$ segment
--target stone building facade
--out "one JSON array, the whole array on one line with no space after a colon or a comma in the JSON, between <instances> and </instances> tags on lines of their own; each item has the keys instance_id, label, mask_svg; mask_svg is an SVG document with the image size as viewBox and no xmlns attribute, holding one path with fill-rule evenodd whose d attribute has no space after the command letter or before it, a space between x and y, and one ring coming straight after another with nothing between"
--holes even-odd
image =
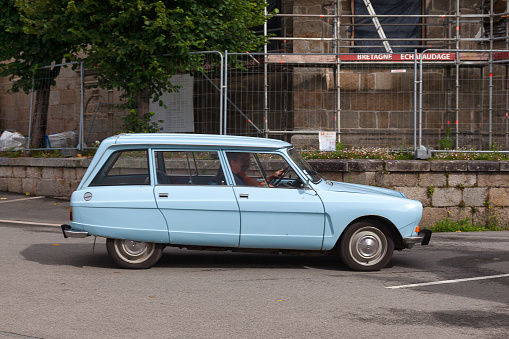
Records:
<instances>
[{"instance_id":1,"label":"stone building facade","mask_svg":"<svg viewBox=\"0 0 509 339\"><path fill-rule=\"evenodd\" d=\"M280 0L280 30L271 51L273 59L257 56L257 63L236 70L230 65L227 85L230 101L225 105L228 116L227 134L266 136L288 140L303 148L317 148L317 131L334 131L345 146L414 147L415 128L419 122L416 113L422 108L422 145L442 148L449 145L477 149L488 149L495 144L498 148L509 149L509 90L507 84L508 56L502 53L490 54L487 50L508 50L505 23L506 1L495 1L492 13L490 0L418 0L426 17L423 24L421 47L470 51L454 54L454 60L438 60L425 64L422 81L422 106L417 107L414 68L412 60L396 62L380 60L359 61L353 51L356 35L354 0L325 1L321 0ZM125 111L120 111L113 105L120 102L119 92L87 88L84 97L84 138L87 143L102 139L119 131ZM81 104L79 100L80 85L77 70L67 68L62 70L51 93L48 126L48 134L78 129ZM209 72L210 81L196 77L194 88L194 115L195 133L218 133L219 115L218 75ZM0 130L9 129L28 135L31 96L20 93L9 93L10 81L4 78L0 80ZM93 74L86 72L85 85L94 85ZM289 63L283 57L290 55L301 59ZM486 18L486 13L497 14ZM264 70L264 60L269 66ZM396 46L398 41L389 41Z\"/></svg>"},{"instance_id":2,"label":"stone building facade","mask_svg":"<svg viewBox=\"0 0 509 339\"><path fill-rule=\"evenodd\" d=\"M319 68L315 66L294 68L293 91L294 130L313 130L318 128L337 131L340 139L346 146L412 146L414 139L414 123L418 124L418 118L413 114L420 108L415 96L414 84L416 80L422 81L422 113L423 145L442 149L444 141L466 148L487 149L490 141L488 119L492 119L492 135L494 142L509 150L506 112L509 108L507 86L507 55L495 55L496 63L489 66L487 50L507 50L507 39L489 40L490 19L481 16L491 12L490 1L475 0L459 1L440 1L424 0L422 4L422 13L427 15L422 31L422 46L417 50L434 49L466 50L456 56L455 62L444 62L440 60L426 64L421 79L416 79L413 62L403 63L386 62L379 60L364 62L345 60ZM354 37L355 24L353 1L341 1L337 11L322 1L295 1L284 2L298 16L287 19L295 39L307 38L316 40L294 40L288 48L291 53L351 53L353 49L345 46L355 43L349 39ZM292 139L296 144L301 143L306 147L316 147L316 135L297 136ZM495 1L493 13L506 13L506 1ZM499 14L494 17L494 30L505 29L504 19ZM323 18L318 15L329 15L337 13L338 18ZM457 21L451 17L455 13L465 16ZM317 38L338 37L332 41L321 41ZM334 31L335 21L340 21L339 30ZM313 82L313 87L304 85Z\"/></svg>"}]
</instances>

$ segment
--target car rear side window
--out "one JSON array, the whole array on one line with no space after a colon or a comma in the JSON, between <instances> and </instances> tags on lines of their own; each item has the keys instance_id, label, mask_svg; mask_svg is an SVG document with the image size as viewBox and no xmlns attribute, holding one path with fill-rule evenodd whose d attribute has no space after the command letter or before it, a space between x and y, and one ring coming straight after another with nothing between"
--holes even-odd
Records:
<instances>
[{"instance_id":1,"label":"car rear side window","mask_svg":"<svg viewBox=\"0 0 509 339\"><path fill-rule=\"evenodd\" d=\"M108 159L94 179L91 184L91 186L107 186L130 185L150 185L150 179L148 161L148 150L125 150L114 152Z\"/></svg>"},{"instance_id":2,"label":"car rear side window","mask_svg":"<svg viewBox=\"0 0 509 339\"><path fill-rule=\"evenodd\" d=\"M156 171L157 177L155 182L159 185L226 185L218 154L214 151L155 151Z\"/></svg>"}]
</instances>

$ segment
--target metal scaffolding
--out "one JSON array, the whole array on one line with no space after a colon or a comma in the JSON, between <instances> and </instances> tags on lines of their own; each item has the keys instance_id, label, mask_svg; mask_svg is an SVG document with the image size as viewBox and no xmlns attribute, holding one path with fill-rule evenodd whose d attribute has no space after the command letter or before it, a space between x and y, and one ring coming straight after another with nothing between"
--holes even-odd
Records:
<instances>
[{"instance_id":1,"label":"metal scaffolding","mask_svg":"<svg viewBox=\"0 0 509 339\"><path fill-rule=\"evenodd\" d=\"M509 5L507 1L484 0L479 8L462 7L462 0L418 0L422 6L421 14L386 14L377 7L381 0L333 0L311 0L305 1L281 0L278 14L274 16L281 24L276 28L266 23L260 33L269 36L270 43L260 53L196 52L203 55L204 70L186 75L191 80L185 90L192 98L183 112L192 116L191 131L177 130L188 133L213 133L261 136L288 140L302 148L317 148L319 132L334 132L337 140L347 146L417 148L430 146L439 149L509 150ZM75 129L79 135L78 148L119 131L118 120L128 113L111 108L112 104L119 101L118 92L81 89L94 82L93 74L82 74L79 83L73 80L76 75L68 69L66 75L57 76L51 97L44 101L48 104L48 134ZM33 111L34 118L41 114L19 94L20 100L5 100L1 108L10 115L0 118L0 128L18 130L29 136L31 117L20 119L24 110ZM393 34L410 27L420 32L419 37L405 38ZM376 35L367 37L359 36L359 30L370 26ZM79 97L81 101L80 106L68 104ZM414 19L414 23L396 21L405 18ZM360 14L354 7L354 3L365 11ZM377 52L365 52L371 48L377 48ZM20 106L19 102L26 103L27 108Z\"/></svg>"},{"instance_id":2,"label":"metal scaffolding","mask_svg":"<svg viewBox=\"0 0 509 339\"><path fill-rule=\"evenodd\" d=\"M370 70L388 68L396 61L401 68L414 68L414 85L421 83L421 97L422 95L422 71L417 75L417 64L415 58L402 59L404 55L422 53L425 49L429 52L451 53L455 56L448 59L428 59L421 62L428 70L435 68L440 69L445 75L446 87L443 91L446 98L442 107L447 116L454 116L455 127L453 132L455 149L466 145L460 141L460 84L463 71L472 72L473 68L480 72L479 81L482 93L486 90L483 78L487 72L489 76L487 99L481 94L480 101L481 111L488 100L489 129L487 145L481 141L483 132L479 129L479 149L493 147L492 117L493 113L493 78L494 66L503 66L505 69L503 82L508 83L509 65L509 53L503 53L509 50L509 2L498 0L496 9L494 1L485 0L477 13L462 13L461 0L449 0L445 10L441 13L426 11L424 1L422 14L418 15L382 15L375 13L371 1L363 1L369 13L368 15L356 14L353 8L345 10L345 1L336 0L332 3L323 3L321 13L314 12L302 14L291 1L283 2L280 11L276 16L281 19L282 25L279 36L269 37L271 41L279 43L278 48L269 54L266 49L263 57L264 71L264 123L261 127L265 135L304 134L312 134L323 127L308 128L270 129L269 86L267 80L269 76L269 64L285 64L288 68L292 65L328 67L333 70L335 99L334 110L334 130L337 134L337 140L342 141L343 128L341 120L344 110L341 80L345 71L365 66L370 61ZM381 34L383 27L396 27L403 30L408 25L386 20L386 19L420 18L423 35L419 38L403 38ZM355 22L360 18L370 18L379 35L379 39L359 37L355 35L355 29L369 24ZM371 45L362 45L363 48L382 47L388 52L385 56L379 54L376 60L371 53L361 53L349 54L359 41L376 41ZM296 26L320 21L326 28L316 32L316 37L296 32ZM416 148L417 112L424 110L417 99L417 87L414 86L414 148ZM412 52L404 53L390 53L393 49L407 47L402 41L419 41ZM320 47L323 53L311 53L303 47L303 42ZM509 86L505 85L503 90L505 99L505 116L509 111ZM509 133L505 132L505 148L509 149ZM263 33L267 34L267 23ZM446 119L449 125L452 119ZM419 131L423 132L421 123ZM479 127L483 124L480 118ZM310 6L319 3L315 1ZM379 23L384 18L384 24ZM470 148L476 145L468 144ZM477 34L472 36L474 30ZM502 2L504 7L500 8Z\"/></svg>"}]
</instances>

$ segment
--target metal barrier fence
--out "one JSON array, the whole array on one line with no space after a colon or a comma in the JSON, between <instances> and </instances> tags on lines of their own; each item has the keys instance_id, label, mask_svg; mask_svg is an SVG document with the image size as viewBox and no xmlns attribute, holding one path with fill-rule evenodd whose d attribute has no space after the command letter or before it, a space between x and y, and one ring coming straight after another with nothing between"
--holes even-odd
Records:
<instances>
[{"instance_id":1,"label":"metal barrier fence","mask_svg":"<svg viewBox=\"0 0 509 339\"><path fill-rule=\"evenodd\" d=\"M454 149L471 149L478 150L509 151L509 122L508 118L509 106L509 63L507 59L508 55L506 50L481 51L477 50L446 50L430 49L420 53L419 68L419 100L416 104L419 110L418 145L432 145L442 151L448 151ZM436 55L441 52L447 54L452 58L459 58L463 55L471 59L467 61L456 60L452 63L444 63L442 69L432 67L425 60L427 55Z\"/></svg>"},{"instance_id":2,"label":"metal barrier fence","mask_svg":"<svg viewBox=\"0 0 509 339\"><path fill-rule=\"evenodd\" d=\"M228 98L236 104L236 108L226 107L228 134L261 135L290 141L302 148L318 148L318 132L323 131L336 132L337 140L347 146L405 147L411 149L415 144L414 134L415 130L414 88L416 64L412 61L395 63L390 61L368 62L364 59L356 60L357 54L231 54L227 54L227 60L234 59L229 64L226 86Z\"/></svg>"},{"instance_id":3,"label":"metal barrier fence","mask_svg":"<svg viewBox=\"0 0 509 339\"><path fill-rule=\"evenodd\" d=\"M226 106L227 134L262 135L288 140L304 148L318 148L318 131L333 131L344 146L359 146L392 147L415 149L422 145L442 150L463 149L508 151L509 147L509 76L509 53L504 50L429 50L425 53L378 54L227 54L228 68L226 79L226 95L235 105Z\"/></svg>"},{"instance_id":4,"label":"metal barrier fence","mask_svg":"<svg viewBox=\"0 0 509 339\"><path fill-rule=\"evenodd\" d=\"M0 129L17 131L27 138L25 148L37 149L51 147L51 142L55 143L54 148L82 148L83 104L83 70L78 63L67 63L43 67L35 71L32 78L32 90L28 95L23 93L9 93L10 85L4 78L2 84L2 99L0 103Z\"/></svg>"},{"instance_id":5,"label":"metal barrier fence","mask_svg":"<svg viewBox=\"0 0 509 339\"><path fill-rule=\"evenodd\" d=\"M0 134L4 130L15 131L20 132L23 136L28 136L30 103L30 95L22 93L14 93L10 92L11 86L12 85L8 78L0 78Z\"/></svg>"},{"instance_id":6,"label":"metal barrier fence","mask_svg":"<svg viewBox=\"0 0 509 339\"><path fill-rule=\"evenodd\" d=\"M43 67L34 72L32 80L33 85L30 100L29 126L28 131L27 148L37 149L51 147L64 149L69 148L83 148L83 81L84 69L75 62ZM55 133L60 137L51 144L51 138ZM55 87L63 88L59 91L53 91ZM65 68L68 72L62 72Z\"/></svg>"},{"instance_id":7,"label":"metal barrier fence","mask_svg":"<svg viewBox=\"0 0 509 339\"><path fill-rule=\"evenodd\" d=\"M209 52L200 52L194 53L202 56L203 68L192 73L193 79L193 106L194 132L205 134L222 134L224 122L224 73L224 54L215 51Z\"/></svg>"},{"instance_id":8,"label":"metal barrier fence","mask_svg":"<svg viewBox=\"0 0 509 339\"><path fill-rule=\"evenodd\" d=\"M119 133L121 130L122 122L122 118L127 115L127 111L118 109L117 106L122 103L118 102L119 103L111 102L110 103L98 101L105 98L100 97L98 94L92 95L87 102L84 117L84 130L85 134L84 143L84 147L94 145L97 141L101 141L107 137Z\"/></svg>"},{"instance_id":9,"label":"metal barrier fence","mask_svg":"<svg viewBox=\"0 0 509 339\"><path fill-rule=\"evenodd\" d=\"M161 127L161 132L179 132L260 136L287 140L302 148L317 148L319 131L333 132L344 146L366 147L370 146L415 149L421 145L441 149L509 150L509 53L505 51L431 50L424 54L352 54L284 54L199 52L203 58L203 67L189 74L176 76L175 81L182 85L179 91L162 97L167 107L162 108L149 100L140 108L140 112L157 111L156 120L165 120ZM95 82L94 75L75 64L45 66L34 76L34 88L31 95L7 94L8 82L0 78L0 130L17 130L29 138L31 148L43 147L44 135L73 131L76 136L75 148L85 148L121 130L122 118L129 113L116 107L121 102L119 91L90 88Z\"/></svg>"}]
</instances>

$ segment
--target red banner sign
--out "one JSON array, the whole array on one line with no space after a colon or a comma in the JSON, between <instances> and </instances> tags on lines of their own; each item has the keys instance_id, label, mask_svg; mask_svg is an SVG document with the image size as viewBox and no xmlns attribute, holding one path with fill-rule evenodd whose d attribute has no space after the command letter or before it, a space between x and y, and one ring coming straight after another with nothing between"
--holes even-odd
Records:
<instances>
[{"instance_id":1,"label":"red banner sign","mask_svg":"<svg viewBox=\"0 0 509 339\"><path fill-rule=\"evenodd\" d=\"M340 56L341 60L350 61L414 61L414 53L408 53L406 54L366 54L344 55ZM455 53L427 53L423 54L417 53L417 60L420 60L422 54L423 61L451 61L455 60Z\"/></svg>"}]
</instances>

